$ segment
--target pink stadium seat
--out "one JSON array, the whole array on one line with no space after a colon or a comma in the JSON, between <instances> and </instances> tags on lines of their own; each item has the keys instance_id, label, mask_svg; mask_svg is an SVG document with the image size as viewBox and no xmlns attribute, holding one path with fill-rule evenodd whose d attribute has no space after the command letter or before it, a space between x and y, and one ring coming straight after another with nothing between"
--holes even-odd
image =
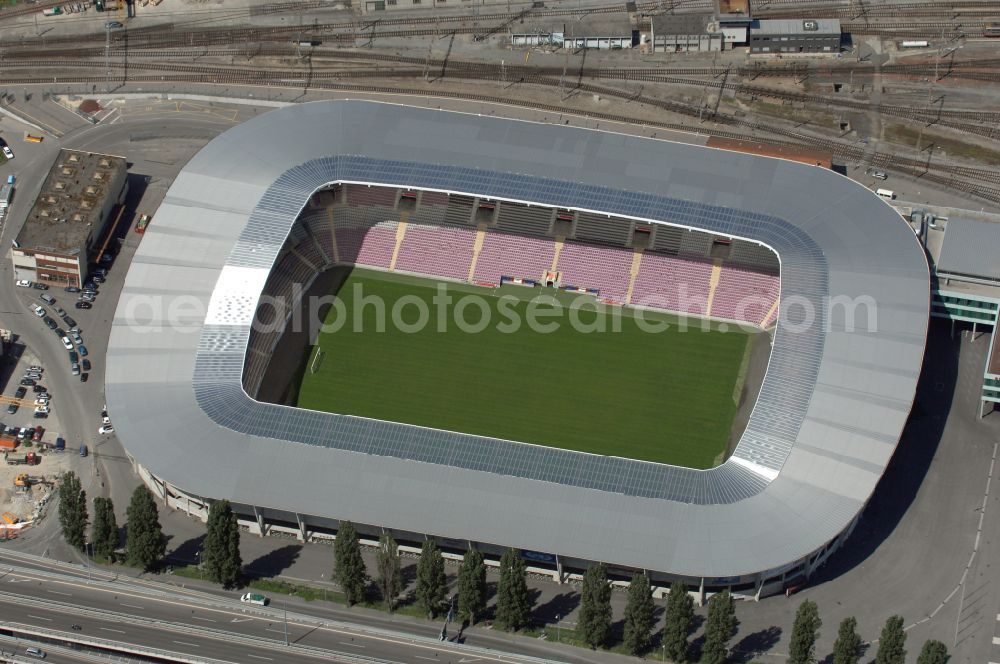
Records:
<instances>
[{"instance_id":1,"label":"pink stadium seat","mask_svg":"<svg viewBox=\"0 0 1000 664\"><path fill-rule=\"evenodd\" d=\"M476 232L470 229L416 225L409 224L397 258L396 270L463 280L467 278L472 256Z\"/></svg>"},{"instance_id":2,"label":"pink stadium seat","mask_svg":"<svg viewBox=\"0 0 1000 664\"><path fill-rule=\"evenodd\" d=\"M557 269L561 274L561 284L587 288L599 288L601 299L608 299L618 303L624 303L628 288L633 252L629 250L566 242L560 254Z\"/></svg>"},{"instance_id":3,"label":"pink stadium seat","mask_svg":"<svg viewBox=\"0 0 1000 664\"><path fill-rule=\"evenodd\" d=\"M484 239L484 243L478 258L474 278L479 281L499 282L501 276L506 276L536 279L543 279L545 273L551 266L555 246L553 239L528 237L500 233L488 232Z\"/></svg>"}]
</instances>

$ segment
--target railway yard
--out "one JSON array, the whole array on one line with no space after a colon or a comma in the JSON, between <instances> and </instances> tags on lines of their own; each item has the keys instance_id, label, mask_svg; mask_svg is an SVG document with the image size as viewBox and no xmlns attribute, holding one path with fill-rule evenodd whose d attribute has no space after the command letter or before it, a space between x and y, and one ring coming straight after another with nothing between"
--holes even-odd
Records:
<instances>
[{"instance_id":1,"label":"railway yard","mask_svg":"<svg viewBox=\"0 0 1000 664\"><path fill-rule=\"evenodd\" d=\"M341 2L187 4L168 0L155 7L133 5L135 17L111 30L105 19L125 16L125 10L42 17L60 2L13 6L0 12L0 69L6 102L33 91L53 95L113 95L117 92L179 93L208 86L237 98L262 88L321 96L325 93L386 94L516 106L662 130L677 130L726 139L753 139L789 149L822 150L852 176L877 170L894 172L971 198L984 207L1000 204L1000 113L995 102L1000 75L1000 40L988 37L1000 15L996 2L752 2L754 19L837 18L845 36L840 54L751 56L742 46L708 53L652 53L645 49L571 49L552 44L514 46L513 34L604 34L631 19L635 26L652 17L678 17L712 10L705 0L651 3L515 2L364 13Z\"/></svg>"}]
</instances>

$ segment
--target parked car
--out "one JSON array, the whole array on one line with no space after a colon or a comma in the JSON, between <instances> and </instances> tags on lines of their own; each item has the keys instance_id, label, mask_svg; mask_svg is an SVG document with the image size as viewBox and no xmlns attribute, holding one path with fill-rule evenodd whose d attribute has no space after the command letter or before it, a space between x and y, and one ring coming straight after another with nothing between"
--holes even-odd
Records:
<instances>
[{"instance_id":1,"label":"parked car","mask_svg":"<svg viewBox=\"0 0 1000 664\"><path fill-rule=\"evenodd\" d=\"M48 406L49 402L49 398L39 398L34 401L34 405L37 406Z\"/></svg>"},{"instance_id":2,"label":"parked car","mask_svg":"<svg viewBox=\"0 0 1000 664\"><path fill-rule=\"evenodd\" d=\"M79 455L82 457L87 457L88 455L88 449L87 445L83 444L81 444L79 450Z\"/></svg>"},{"instance_id":3,"label":"parked car","mask_svg":"<svg viewBox=\"0 0 1000 664\"><path fill-rule=\"evenodd\" d=\"M32 286L32 282L29 280L16 280L15 285L21 287L26 287L30 288Z\"/></svg>"},{"instance_id":4,"label":"parked car","mask_svg":"<svg viewBox=\"0 0 1000 664\"><path fill-rule=\"evenodd\" d=\"M37 425L34 429L32 436L32 440L35 442L40 442L43 436L45 429L41 425Z\"/></svg>"},{"instance_id":5,"label":"parked car","mask_svg":"<svg viewBox=\"0 0 1000 664\"><path fill-rule=\"evenodd\" d=\"M55 299L47 293L43 293L43 294L39 296L41 300L50 305L55 304Z\"/></svg>"},{"instance_id":6,"label":"parked car","mask_svg":"<svg viewBox=\"0 0 1000 664\"><path fill-rule=\"evenodd\" d=\"M113 426L109 425L103 425L99 428L98 432L100 435L109 434L114 432Z\"/></svg>"},{"instance_id":7,"label":"parked car","mask_svg":"<svg viewBox=\"0 0 1000 664\"><path fill-rule=\"evenodd\" d=\"M18 387L15 393L15 398L17 399L21 399L26 395L27 391L28 390L24 387Z\"/></svg>"},{"instance_id":8,"label":"parked car","mask_svg":"<svg viewBox=\"0 0 1000 664\"><path fill-rule=\"evenodd\" d=\"M109 30L114 29L123 28L123 23L116 21L109 21L105 23L105 28Z\"/></svg>"},{"instance_id":9,"label":"parked car","mask_svg":"<svg viewBox=\"0 0 1000 664\"><path fill-rule=\"evenodd\" d=\"M14 159L14 154L8 145L3 145L1 148L6 159Z\"/></svg>"},{"instance_id":10,"label":"parked car","mask_svg":"<svg viewBox=\"0 0 1000 664\"><path fill-rule=\"evenodd\" d=\"M91 278L95 284L99 284L104 283L105 279L101 276L97 274L95 274L91 276Z\"/></svg>"},{"instance_id":11,"label":"parked car","mask_svg":"<svg viewBox=\"0 0 1000 664\"><path fill-rule=\"evenodd\" d=\"M61 317L65 317L67 315L66 314L65 310L60 307L56 306L53 309L57 315Z\"/></svg>"},{"instance_id":12,"label":"parked car","mask_svg":"<svg viewBox=\"0 0 1000 664\"><path fill-rule=\"evenodd\" d=\"M240 601L246 603L261 606L266 606L269 601L267 597L261 594L255 593L246 593L241 596Z\"/></svg>"},{"instance_id":13,"label":"parked car","mask_svg":"<svg viewBox=\"0 0 1000 664\"><path fill-rule=\"evenodd\" d=\"M74 347L72 342L68 337L64 336L61 339L62 343L67 350L72 350Z\"/></svg>"},{"instance_id":14,"label":"parked car","mask_svg":"<svg viewBox=\"0 0 1000 664\"><path fill-rule=\"evenodd\" d=\"M77 353L77 352L71 350L68 354L70 362L72 363L76 363L79 361L79 357Z\"/></svg>"},{"instance_id":15,"label":"parked car","mask_svg":"<svg viewBox=\"0 0 1000 664\"><path fill-rule=\"evenodd\" d=\"M89 378L89 374L85 372L84 372L80 374L80 382L87 382Z\"/></svg>"},{"instance_id":16,"label":"parked car","mask_svg":"<svg viewBox=\"0 0 1000 664\"><path fill-rule=\"evenodd\" d=\"M68 335L72 340L75 344L79 345L83 343L81 338L78 332L75 332L71 330Z\"/></svg>"},{"instance_id":17,"label":"parked car","mask_svg":"<svg viewBox=\"0 0 1000 664\"><path fill-rule=\"evenodd\" d=\"M36 384L36 385L32 387L32 391L37 394L41 393L46 392L46 388L40 384Z\"/></svg>"},{"instance_id":18,"label":"parked car","mask_svg":"<svg viewBox=\"0 0 1000 664\"><path fill-rule=\"evenodd\" d=\"M10 414L16 414L19 408L18 404L13 402L8 404L7 409L7 413Z\"/></svg>"},{"instance_id":19,"label":"parked car","mask_svg":"<svg viewBox=\"0 0 1000 664\"><path fill-rule=\"evenodd\" d=\"M31 304L30 306L37 317L44 317L46 314L45 310L41 307L37 305Z\"/></svg>"},{"instance_id":20,"label":"parked car","mask_svg":"<svg viewBox=\"0 0 1000 664\"><path fill-rule=\"evenodd\" d=\"M79 345L78 348L79 353L81 357L83 357L87 356L89 352L86 347L87 346L81 345Z\"/></svg>"},{"instance_id":21,"label":"parked car","mask_svg":"<svg viewBox=\"0 0 1000 664\"><path fill-rule=\"evenodd\" d=\"M64 291L70 293L78 293L80 292L80 288L75 286L69 286L64 288Z\"/></svg>"},{"instance_id":22,"label":"parked car","mask_svg":"<svg viewBox=\"0 0 1000 664\"><path fill-rule=\"evenodd\" d=\"M105 425L111 425L111 421L106 412L102 414L102 424Z\"/></svg>"},{"instance_id":23,"label":"parked car","mask_svg":"<svg viewBox=\"0 0 1000 664\"><path fill-rule=\"evenodd\" d=\"M68 315L63 315L62 317L64 321L70 328L70 332L79 332L76 321Z\"/></svg>"},{"instance_id":24,"label":"parked car","mask_svg":"<svg viewBox=\"0 0 1000 664\"><path fill-rule=\"evenodd\" d=\"M35 385L36 383L34 379L27 378L24 378L20 380L20 385L25 387L29 387Z\"/></svg>"},{"instance_id":25,"label":"parked car","mask_svg":"<svg viewBox=\"0 0 1000 664\"><path fill-rule=\"evenodd\" d=\"M35 365L33 365L28 367L28 370L31 371L39 372L40 373L44 371L43 367Z\"/></svg>"},{"instance_id":26,"label":"parked car","mask_svg":"<svg viewBox=\"0 0 1000 664\"><path fill-rule=\"evenodd\" d=\"M81 373L79 365L76 361L71 364L71 374L77 376Z\"/></svg>"},{"instance_id":27,"label":"parked car","mask_svg":"<svg viewBox=\"0 0 1000 664\"><path fill-rule=\"evenodd\" d=\"M43 317L43 321L50 329L55 330L58 326L54 319L48 316Z\"/></svg>"},{"instance_id":28,"label":"parked car","mask_svg":"<svg viewBox=\"0 0 1000 664\"><path fill-rule=\"evenodd\" d=\"M79 297L79 301L90 303L95 299L95 294L85 292Z\"/></svg>"},{"instance_id":29,"label":"parked car","mask_svg":"<svg viewBox=\"0 0 1000 664\"><path fill-rule=\"evenodd\" d=\"M77 309L92 309L92 304L87 301L79 301L74 304Z\"/></svg>"},{"instance_id":30,"label":"parked car","mask_svg":"<svg viewBox=\"0 0 1000 664\"><path fill-rule=\"evenodd\" d=\"M49 407L46 405L39 405L35 407L34 412L36 416L40 414L48 415L50 411Z\"/></svg>"},{"instance_id":31,"label":"parked car","mask_svg":"<svg viewBox=\"0 0 1000 664\"><path fill-rule=\"evenodd\" d=\"M41 283L37 282L33 282L32 287L39 290L48 290L48 285Z\"/></svg>"},{"instance_id":32,"label":"parked car","mask_svg":"<svg viewBox=\"0 0 1000 664\"><path fill-rule=\"evenodd\" d=\"M85 371L90 371L91 369L91 363L89 359L83 359L81 362L81 366L84 372Z\"/></svg>"}]
</instances>

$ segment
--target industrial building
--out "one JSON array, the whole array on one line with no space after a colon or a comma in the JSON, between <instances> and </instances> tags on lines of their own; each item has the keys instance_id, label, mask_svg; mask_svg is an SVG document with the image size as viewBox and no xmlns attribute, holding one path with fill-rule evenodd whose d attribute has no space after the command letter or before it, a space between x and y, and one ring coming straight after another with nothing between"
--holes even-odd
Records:
<instances>
[{"instance_id":1,"label":"industrial building","mask_svg":"<svg viewBox=\"0 0 1000 664\"><path fill-rule=\"evenodd\" d=\"M407 547L433 536L451 556L474 544L491 559L510 546L522 551L531 568L563 580L598 560L608 564L615 579L645 569L659 588L678 578L705 596L724 588L749 599L780 592L807 579L849 536L892 457L910 413L923 360L930 314L928 262L916 236L895 211L859 184L828 169L761 156L579 128L361 101L303 103L259 116L218 136L189 161L173 183L129 268L110 333L105 392L118 435L140 476L164 504L204 518L211 501L228 498L251 533L286 532L306 540L334 537L341 520L352 520L366 539L391 530ZM314 195L337 184L403 188L424 197L459 196L623 218L670 233L690 229L765 246L780 257L780 310L767 369L752 415L730 458L708 471L692 469L265 403L248 396L242 382L257 304L290 236L310 237L297 220ZM177 301L196 314L176 325L137 329L124 314L151 295L169 312ZM877 324L871 325L868 300L878 303Z\"/></svg>"},{"instance_id":2,"label":"industrial building","mask_svg":"<svg viewBox=\"0 0 1000 664\"><path fill-rule=\"evenodd\" d=\"M779 19L775 20L754 20L749 25L749 46L752 54L839 54L842 37L840 19Z\"/></svg>"},{"instance_id":3,"label":"industrial building","mask_svg":"<svg viewBox=\"0 0 1000 664\"><path fill-rule=\"evenodd\" d=\"M79 286L86 280L88 263L101 257L97 254L103 246L109 221L127 193L127 163L124 157L64 149L58 154L13 244L11 255L16 279L24 279L61 287Z\"/></svg>"}]
</instances>

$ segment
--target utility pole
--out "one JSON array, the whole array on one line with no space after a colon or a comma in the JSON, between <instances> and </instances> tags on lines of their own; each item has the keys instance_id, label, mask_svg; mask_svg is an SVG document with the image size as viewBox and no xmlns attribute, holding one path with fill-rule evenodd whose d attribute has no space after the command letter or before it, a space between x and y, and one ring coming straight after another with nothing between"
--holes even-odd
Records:
<instances>
[{"instance_id":1,"label":"utility pole","mask_svg":"<svg viewBox=\"0 0 1000 664\"><path fill-rule=\"evenodd\" d=\"M284 643L286 647L289 646L288 628L287 621L287 603L283 600L284 618Z\"/></svg>"}]
</instances>

